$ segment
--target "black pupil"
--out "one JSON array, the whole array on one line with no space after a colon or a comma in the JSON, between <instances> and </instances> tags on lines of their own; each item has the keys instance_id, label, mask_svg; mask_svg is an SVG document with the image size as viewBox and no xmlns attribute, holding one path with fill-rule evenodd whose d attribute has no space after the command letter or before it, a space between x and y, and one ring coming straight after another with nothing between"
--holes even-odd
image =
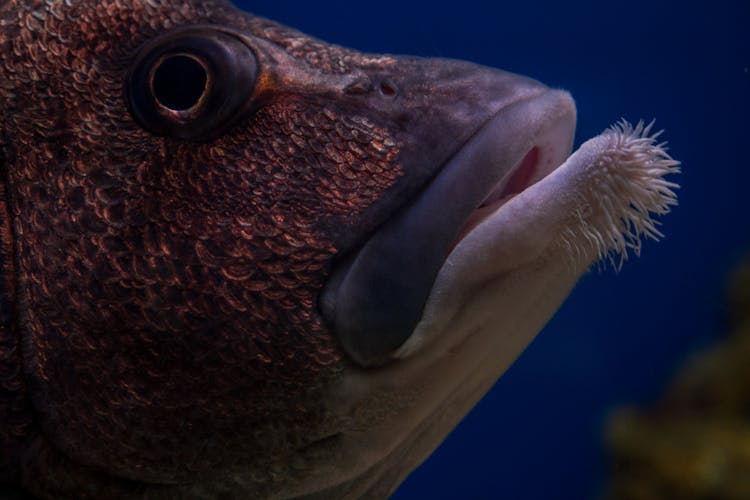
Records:
<instances>
[{"instance_id":1,"label":"black pupil","mask_svg":"<svg viewBox=\"0 0 750 500\"><path fill-rule=\"evenodd\" d=\"M197 60L185 55L176 55L164 59L154 73L153 82L153 91L158 102L165 107L177 111L188 110L197 104L206 89L207 75L205 69Z\"/></svg>"}]
</instances>

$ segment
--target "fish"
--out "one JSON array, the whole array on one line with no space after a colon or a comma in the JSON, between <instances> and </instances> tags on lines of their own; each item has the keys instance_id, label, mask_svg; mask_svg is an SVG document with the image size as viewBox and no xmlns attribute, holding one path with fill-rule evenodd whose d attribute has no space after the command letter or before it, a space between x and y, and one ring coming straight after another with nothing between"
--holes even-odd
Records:
<instances>
[{"instance_id":1,"label":"fish","mask_svg":"<svg viewBox=\"0 0 750 500\"><path fill-rule=\"evenodd\" d=\"M5 0L0 7L0 483L10 492L54 499L386 498L440 443L548 322L582 275L599 262L619 266L648 239L662 236L657 221L676 204L676 184L669 179L680 170L651 124L620 121L572 152L577 111L571 94L523 76L462 61L364 53L332 45L217 0Z\"/></svg>"}]
</instances>

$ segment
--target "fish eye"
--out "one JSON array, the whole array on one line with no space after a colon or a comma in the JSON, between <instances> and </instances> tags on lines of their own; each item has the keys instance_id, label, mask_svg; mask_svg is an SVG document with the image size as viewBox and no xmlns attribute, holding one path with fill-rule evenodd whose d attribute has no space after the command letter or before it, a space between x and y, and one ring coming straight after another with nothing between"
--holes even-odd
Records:
<instances>
[{"instance_id":1,"label":"fish eye","mask_svg":"<svg viewBox=\"0 0 750 500\"><path fill-rule=\"evenodd\" d=\"M257 60L253 52L244 42L230 34L208 27L194 27L169 33L156 38L140 50L128 75L126 90L128 105L132 115L143 128L156 135L199 141L209 139L232 125L250 107L258 71Z\"/></svg>"}]
</instances>

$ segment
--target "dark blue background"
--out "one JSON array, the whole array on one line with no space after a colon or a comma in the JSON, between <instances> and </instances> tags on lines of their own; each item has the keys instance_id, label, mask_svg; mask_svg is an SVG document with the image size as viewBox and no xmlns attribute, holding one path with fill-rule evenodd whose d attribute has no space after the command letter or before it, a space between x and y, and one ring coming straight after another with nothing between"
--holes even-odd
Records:
<instances>
[{"instance_id":1,"label":"dark blue background","mask_svg":"<svg viewBox=\"0 0 750 500\"><path fill-rule=\"evenodd\" d=\"M367 51L461 58L532 76L548 84L570 90L579 108L577 145L622 117L631 120L656 118L670 143L673 156L683 162L679 208L664 219L665 241L645 244L643 258L630 260L619 274L609 270L586 275L552 322L433 456L402 485L395 498L500 498L516 500L581 500L598 496L607 466L602 444L604 418L614 405L655 400L679 364L690 354L719 336L725 324L724 284L728 272L750 248L750 212L747 199L750 186L750 17L748 0L702 2L668 1L479 1L378 0L374 2L253 0L241 2L242 7L335 43Z\"/></svg>"}]
</instances>

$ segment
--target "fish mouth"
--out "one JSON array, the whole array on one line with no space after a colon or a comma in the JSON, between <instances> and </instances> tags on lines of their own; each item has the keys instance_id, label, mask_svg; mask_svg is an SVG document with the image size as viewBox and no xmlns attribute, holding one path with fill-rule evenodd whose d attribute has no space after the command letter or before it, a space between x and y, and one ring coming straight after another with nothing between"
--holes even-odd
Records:
<instances>
[{"instance_id":1,"label":"fish mouth","mask_svg":"<svg viewBox=\"0 0 750 500\"><path fill-rule=\"evenodd\" d=\"M394 353L410 336L419 322L436 277L458 245L513 198L544 178L561 165L571 152L575 127L575 105L567 92L544 88L539 93L524 97L498 111L476 131L439 170L437 174L412 201L378 229L360 249L335 269L321 296L321 311L347 355L362 367L379 366L391 361Z\"/></svg>"},{"instance_id":2,"label":"fish mouth","mask_svg":"<svg viewBox=\"0 0 750 500\"><path fill-rule=\"evenodd\" d=\"M481 203L473 210L459 230L452 247L455 248L466 236L486 219L496 212L514 197L540 181L557 168L562 163L557 161L549 161L550 156L557 157L548 150L541 151L539 146L535 144L525 155L497 184ZM542 153L546 161L542 162Z\"/></svg>"}]
</instances>

